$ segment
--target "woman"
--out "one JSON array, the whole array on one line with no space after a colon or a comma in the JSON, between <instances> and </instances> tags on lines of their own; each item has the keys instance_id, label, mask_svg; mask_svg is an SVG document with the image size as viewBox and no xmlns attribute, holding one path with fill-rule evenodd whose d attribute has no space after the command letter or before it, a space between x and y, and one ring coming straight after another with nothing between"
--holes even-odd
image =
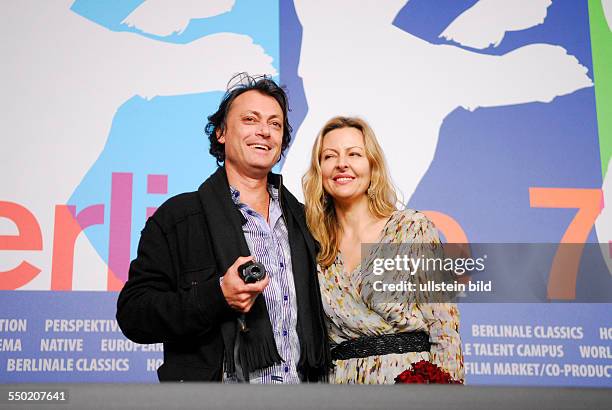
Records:
<instances>
[{"instance_id":1,"label":"woman","mask_svg":"<svg viewBox=\"0 0 612 410\"><path fill-rule=\"evenodd\" d=\"M385 296L378 295L373 284L379 277L371 274L372 254L366 256L364 266L360 265L362 243L397 244L402 253L410 256L439 255L441 250L439 237L431 222L423 214L413 210L396 210L397 197L389 178L381 149L367 123L359 118L335 117L326 123L316 139L313 149L310 168L303 178L307 222L313 235L320 245L318 273L324 308L328 319L328 327L335 367L330 378L330 383L393 383L396 376L420 360L431 361L450 373L451 377L462 381L464 377L460 337L458 332L459 312L453 303L420 303L424 300L402 292ZM396 279L405 279L410 273L395 270ZM417 280L424 272L418 272L416 276Z\"/></svg>"}]
</instances>

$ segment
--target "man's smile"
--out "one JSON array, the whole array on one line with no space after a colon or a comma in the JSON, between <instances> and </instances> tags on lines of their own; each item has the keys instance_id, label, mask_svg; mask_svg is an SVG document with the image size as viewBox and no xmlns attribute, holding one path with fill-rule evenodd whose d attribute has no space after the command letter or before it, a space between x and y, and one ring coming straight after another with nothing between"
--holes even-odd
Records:
<instances>
[{"instance_id":1,"label":"man's smile","mask_svg":"<svg viewBox=\"0 0 612 410\"><path fill-rule=\"evenodd\" d=\"M250 148L254 148L259 150L270 151L271 149L271 147L266 144L258 143L254 143L256 144L247 144Z\"/></svg>"}]
</instances>

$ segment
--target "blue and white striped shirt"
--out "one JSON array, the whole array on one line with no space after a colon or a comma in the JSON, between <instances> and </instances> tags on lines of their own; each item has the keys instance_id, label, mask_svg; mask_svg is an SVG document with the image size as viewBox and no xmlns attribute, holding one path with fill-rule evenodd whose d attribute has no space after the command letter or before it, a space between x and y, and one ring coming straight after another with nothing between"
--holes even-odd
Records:
<instances>
[{"instance_id":1,"label":"blue and white striped shirt","mask_svg":"<svg viewBox=\"0 0 612 410\"><path fill-rule=\"evenodd\" d=\"M240 202L240 191L230 186L232 199L247 221L243 226L243 232L251 253L256 261L262 263L265 267L270 280L263 292L273 331L275 341L278 351L284 362L270 367L251 372L249 376L250 383L300 383L297 371L297 365L300 355L300 347L297 332L297 306L288 235L279 198L279 191L273 186L269 184L268 191L270 195L269 212L269 225L265 218L245 204ZM233 380L223 379L229 383Z\"/></svg>"}]
</instances>

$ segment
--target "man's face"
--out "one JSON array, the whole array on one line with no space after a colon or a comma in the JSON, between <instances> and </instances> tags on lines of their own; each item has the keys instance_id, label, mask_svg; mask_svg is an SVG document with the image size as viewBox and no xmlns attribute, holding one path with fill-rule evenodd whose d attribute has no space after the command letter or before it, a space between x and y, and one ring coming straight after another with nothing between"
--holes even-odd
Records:
<instances>
[{"instance_id":1,"label":"man's face","mask_svg":"<svg viewBox=\"0 0 612 410\"><path fill-rule=\"evenodd\" d=\"M255 90L251 90L243 93L234 100L229 110L226 120L226 126L223 134L218 133L217 137L220 143L225 144L225 165L230 169L246 176L259 178L268 173L280 158L283 132L283 112L277 101L272 97L261 93Z\"/></svg>"}]
</instances>

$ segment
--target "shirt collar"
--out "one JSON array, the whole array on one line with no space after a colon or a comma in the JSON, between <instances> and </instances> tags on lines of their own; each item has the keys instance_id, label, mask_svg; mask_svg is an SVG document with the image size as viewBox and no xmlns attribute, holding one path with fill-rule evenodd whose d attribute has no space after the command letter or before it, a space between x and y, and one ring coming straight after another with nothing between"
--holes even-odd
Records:
<instances>
[{"instance_id":1,"label":"shirt collar","mask_svg":"<svg viewBox=\"0 0 612 410\"><path fill-rule=\"evenodd\" d=\"M235 205L240 205L242 204L240 200L240 191L236 188L231 185L229 186L232 199ZM269 183L267 185L267 189L270 196L273 201L278 201L279 195L279 191L273 184Z\"/></svg>"}]
</instances>

